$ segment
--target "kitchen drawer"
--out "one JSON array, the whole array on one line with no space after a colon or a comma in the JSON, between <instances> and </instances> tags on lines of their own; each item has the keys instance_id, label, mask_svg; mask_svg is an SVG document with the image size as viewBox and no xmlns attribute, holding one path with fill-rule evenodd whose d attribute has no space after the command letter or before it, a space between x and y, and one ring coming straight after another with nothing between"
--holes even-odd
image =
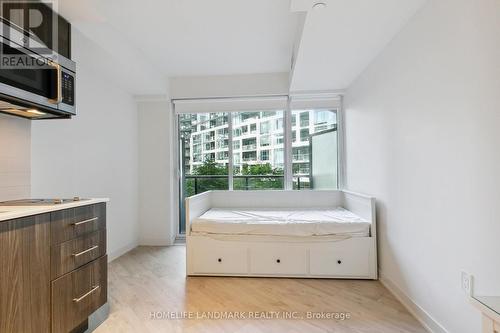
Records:
<instances>
[{"instance_id":1,"label":"kitchen drawer","mask_svg":"<svg viewBox=\"0 0 500 333\"><path fill-rule=\"evenodd\" d=\"M319 276L354 277L366 277L370 276L370 265L371 251L373 246L369 238L353 238L329 244L321 244L310 248L310 274Z\"/></svg>"},{"instance_id":2,"label":"kitchen drawer","mask_svg":"<svg viewBox=\"0 0 500 333\"><path fill-rule=\"evenodd\" d=\"M204 248L195 248L192 254L194 267L193 268L194 273L201 274L244 274L248 273L247 254L247 247L229 246L218 244L211 244L210 247Z\"/></svg>"},{"instance_id":3,"label":"kitchen drawer","mask_svg":"<svg viewBox=\"0 0 500 333\"><path fill-rule=\"evenodd\" d=\"M262 247L256 248L252 248L250 252L250 270L252 274L273 275L305 275L307 272L307 250L304 248L299 246L295 247L287 246L271 246L263 245Z\"/></svg>"},{"instance_id":4,"label":"kitchen drawer","mask_svg":"<svg viewBox=\"0 0 500 333\"><path fill-rule=\"evenodd\" d=\"M74 271L63 276L52 282L51 292L52 296L52 333L65 333L69 332L83 322L91 314L107 301L107 255L100 258Z\"/></svg>"},{"instance_id":5,"label":"kitchen drawer","mask_svg":"<svg viewBox=\"0 0 500 333\"><path fill-rule=\"evenodd\" d=\"M104 202L99 204L84 206L58 211L51 213L51 245L58 244L101 229L105 229L106 225L106 206Z\"/></svg>"},{"instance_id":6,"label":"kitchen drawer","mask_svg":"<svg viewBox=\"0 0 500 333\"><path fill-rule=\"evenodd\" d=\"M106 254L106 229L102 229L90 234L89 234L58 244L52 245L51 250L51 278L54 279L60 276L86 264Z\"/></svg>"}]
</instances>

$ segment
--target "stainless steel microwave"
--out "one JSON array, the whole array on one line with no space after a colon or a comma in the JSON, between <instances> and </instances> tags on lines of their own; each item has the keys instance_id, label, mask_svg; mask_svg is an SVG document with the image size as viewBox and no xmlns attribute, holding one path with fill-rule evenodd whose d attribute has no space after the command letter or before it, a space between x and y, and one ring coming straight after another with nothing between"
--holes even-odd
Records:
<instances>
[{"instance_id":1,"label":"stainless steel microwave","mask_svg":"<svg viewBox=\"0 0 500 333\"><path fill-rule=\"evenodd\" d=\"M44 45L39 43L36 37L31 36L21 29L14 28L6 21L2 20L0 28L0 112L19 116L30 119L40 119L69 118L76 115L75 91L76 63L52 51L49 57L38 50L44 49Z\"/></svg>"}]
</instances>

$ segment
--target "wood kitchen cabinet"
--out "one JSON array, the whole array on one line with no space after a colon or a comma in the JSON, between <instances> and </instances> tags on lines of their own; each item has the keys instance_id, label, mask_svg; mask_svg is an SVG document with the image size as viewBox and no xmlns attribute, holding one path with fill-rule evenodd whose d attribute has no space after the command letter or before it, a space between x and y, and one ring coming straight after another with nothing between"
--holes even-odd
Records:
<instances>
[{"instance_id":1,"label":"wood kitchen cabinet","mask_svg":"<svg viewBox=\"0 0 500 333\"><path fill-rule=\"evenodd\" d=\"M88 316L101 306L106 303L107 295L107 256L104 256L52 282L52 332L56 333L61 332L61 333L68 332L77 327L88 318Z\"/></svg>"},{"instance_id":2,"label":"wood kitchen cabinet","mask_svg":"<svg viewBox=\"0 0 500 333\"><path fill-rule=\"evenodd\" d=\"M50 213L41 215L32 216L0 222L0 326L0 332L50 332Z\"/></svg>"},{"instance_id":3,"label":"wood kitchen cabinet","mask_svg":"<svg viewBox=\"0 0 500 333\"><path fill-rule=\"evenodd\" d=\"M87 327L87 318L107 302L106 210L106 203L98 203L0 222L0 333L42 333L46 332L61 333L84 331Z\"/></svg>"}]
</instances>

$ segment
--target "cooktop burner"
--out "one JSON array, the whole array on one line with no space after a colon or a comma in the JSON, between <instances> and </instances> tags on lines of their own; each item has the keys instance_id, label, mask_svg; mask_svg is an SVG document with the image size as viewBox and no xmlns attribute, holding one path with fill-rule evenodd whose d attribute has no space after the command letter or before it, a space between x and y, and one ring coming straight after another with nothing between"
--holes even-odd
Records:
<instances>
[{"instance_id":1,"label":"cooktop burner","mask_svg":"<svg viewBox=\"0 0 500 333\"><path fill-rule=\"evenodd\" d=\"M74 197L73 199L24 199L8 201L0 202L0 206L39 206L54 205L72 202L80 201L85 200L89 200L87 199L82 199L78 197Z\"/></svg>"}]
</instances>

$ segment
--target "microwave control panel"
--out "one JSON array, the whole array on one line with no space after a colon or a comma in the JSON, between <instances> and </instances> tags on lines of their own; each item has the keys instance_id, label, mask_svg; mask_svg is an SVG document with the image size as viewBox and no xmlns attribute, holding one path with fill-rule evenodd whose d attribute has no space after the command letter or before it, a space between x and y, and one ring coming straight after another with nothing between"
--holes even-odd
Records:
<instances>
[{"instance_id":1,"label":"microwave control panel","mask_svg":"<svg viewBox=\"0 0 500 333\"><path fill-rule=\"evenodd\" d=\"M74 105L75 103L74 98L75 100L75 80L73 75L69 73L63 72L62 73L62 103L69 105Z\"/></svg>"}]
</instances>

